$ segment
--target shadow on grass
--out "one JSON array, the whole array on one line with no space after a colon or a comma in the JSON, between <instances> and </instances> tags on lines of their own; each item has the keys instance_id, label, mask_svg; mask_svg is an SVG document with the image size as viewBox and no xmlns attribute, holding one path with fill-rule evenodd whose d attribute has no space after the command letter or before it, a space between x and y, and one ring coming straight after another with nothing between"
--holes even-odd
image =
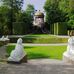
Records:
<instances>
[{"instance_id":1,"label":"shadow on grass","mask_svg":"<svg viewBox=\"0 0 74 74\"><path fill-rule=\"evenodd\" d=\"M30 52L32 53L28 53L28 59L36 59L45 58L49 58L49 56L47 55L42 54L38 53L34 53Z\"/></svg>"},{"instance_id":2,"label":"shadow on grass","mask_svg":"<svg viewBox=\"0 0 74 74\"><path fill-rule=\"evenodd\" d=\"M11 45L7 46L6 52L7 50L8 56L11 52L11 51L15 49L15 45ZM24 49L28 49L33 48L35 47L29 46L24 46Z\"/></svg>"},{"instance_id":3,"label":"shadow on grass","mask_svg":"<svg viewBox=\"0 0 74 74\"><path fill-rule=\"evenodd\" d=\"M29 59L34 59L45 58L49 58L49 56L41 53L33 52L27 52L28 58ZM11 46L7 46L7 52L9 56L11 52L13 49L14 51L15 45L9 45ZM26 49L27 50L35 47L29 46L24 46L24 51Z\"/></svg>"},{"instance_id":4,"label":"shadow on grass","mask_svg":"<svg viewBox=\"0 0 74 74\"><path fill-rule=\"evenodd\" d=\"M24 50L25 49L35 48L33 46L24 46Z\"/></svg>"}]
</instances>

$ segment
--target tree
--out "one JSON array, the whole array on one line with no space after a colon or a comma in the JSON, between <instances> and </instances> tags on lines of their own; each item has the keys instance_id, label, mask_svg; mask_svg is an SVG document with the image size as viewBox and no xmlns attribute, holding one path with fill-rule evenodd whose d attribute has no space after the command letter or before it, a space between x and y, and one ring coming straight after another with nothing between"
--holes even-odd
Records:
<instances>
[{"instance_id":1,"label":"tree","mask_svg":"<svg viewBox=\"0 0 74 74\"><path fill-rule=\"evenodd\" d=\"M7 25L9 18L8 20L8 16L7 16L9 13L9 9L8 8L4 6L0 6L0 33L3 34L7 33L8 31L8 23Z\"/></svg>"},{"instance_id":2,"label":"tree","mask_svg":"<svg viewBox=\"0 0 74 74\"><path fill-rule=\"evenodd\" d=\"M23 4L23 0L0 0L3 2L3 6L5 6L9 8L10 9L9 12L10 12L8 16L10 16L9 24L11 24L9 26L10 30L10 34L13 34L13 22L15 22L17 20L15 19L17 12L18 14L21 9Z\"/></svg>"},{"instance_id":3,"label":"tree","mask_svg":"<svg viewBox=\"0 0 74 74\"><path fill-rule=\"evenodd\" d=\"M30 30L32 29L33 19L33 17L35 10L34 6L30 4L28 4L25 12L26 12L27 18L28 20L27 21L28 25L27 25ZM28 21L29 21L29 22L28 23Z\"/></svg>"},{"instance_id":4,"label":"tree","mask_svg":"<svg viewBox=\"0 0 74 74\"><path fill-rule=\"evenodd\" d=\"M28 4L25 12L26 12L26 13L30 19L29 19L31 23L33 21L33 17L35 10L34 6L30 4Z\"/></svg>"},{"instance_id":5,"label":"tree","mask_svg":"<svg viewBox=\"0 0 74 74\"><path fill-rule=\"evenodd\" d=\"M57 29L57 26L59 28L61 25L63 26L62 24L64 24L64 22L65 22L69 19L67 19L67 16L66 16L67 14L65 12L62 11L62 7L60 5L61 0L46 0L45 5L44 5L44 8L46 12L46 21L48 23L48 27L49 27L50 33L52 33L53 34L54 33L55 34L55 29L57 29L57 33L56 34L58 34L58 29ZM65 26L68 26L65 24ZM63 22L63 23L62 22ZM62 23L62 24L61 23ZM59 25L59 26L58 26ZM61 30L60 31L61 31Z\"/></svg>"},{"instance_id":6,"label":"tree","mask_svg":"<svg viewBox=\"0 0 74 74\"><path fill-rule=\"evenodd\" d=\"M14 9L16 11L17 10L21 10L23 4L23 0L0 0L3 2L4 6L8 6L10 8Z\"/></svg>"},{"instance_id":7,"label":"tree","mask_svg":"<svg viewBox=\"0 0 74 74\"><path fill-rule=\"evenodd\" d=\"M63 22L65 19L65 15L59 8L59 4L60 0L46 0L46 2L44 8L46 12L46 20L49 24L53 24L57 22Z\"/></svg>"},{"instance_id":8,"label":"tree","mask_svg":"<svg viewBox=\"0 0 74 74\"><path fill-rule=\"evenodd\" d=\"M22 31L21 34L24 34L31 33L32 29L32 24L34 11L35 10L33 5L31 5L29 4L26 9L26 10L21 12L18 14L16 14L16 20L17 18L16 23L19 23L16 25L20 24L19 25L18 27L21 25L22 30L20 31ZM18 29L20 28L16 28Z\"/></svg>"},{"instance_id":9,"label":"tree","mask_svg":"<svg viewBox=\"0 0 74 74\"><path fill-rule=\"evenodd\" d=\"M35 9L33 5L29 4L28 4L26 9L26 13L30 14L30 15L34 14Z\"/></svg>"},{"instance_id":10,"label":"tree","mask_svg":"<svg viewBox=\"0 0 74 74\"><path fill-rule=\"evenodd\" d=\"M28 14L24 11L18 14L17 15L17 21L15 23L17 24L14 24L15 29L14 32L16 31L16 34L26 34L29 33L31 24L29 23L31 22L29 16L28 18ZM17 30L16 28L17 26ZM19 29L19 33L18 32Z\"/></svg>"},{"instance_id":11,"label":"tree","mask_svg":"<svg viewBox=\"0 0 74 74\"><path fill-rule=\"evenodd\" d=\"M59 5L59 9L66 13L70 12L69 11L69 0L60 0Z\"/></svg>"},{"instance_id":12,"label":"tree","mask_svg":"<svg viewBox=\"0 0 74 74\"><path fill-rule=\"evenodd\" d=\"M72 28L70 29L74 29L74 0L70 0L69 3L69 14L68 12L69 18L68 25Z\"/></svg>"}]
</instances>

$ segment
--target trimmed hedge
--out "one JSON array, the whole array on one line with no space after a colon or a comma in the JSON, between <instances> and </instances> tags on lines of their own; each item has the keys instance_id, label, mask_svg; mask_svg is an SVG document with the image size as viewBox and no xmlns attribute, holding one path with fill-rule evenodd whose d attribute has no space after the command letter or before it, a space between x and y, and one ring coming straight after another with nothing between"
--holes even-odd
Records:
<instances>
[{"instance_id":1,"label":"trimmed hedge","mask_svg":"<svg viewBox=\"0 0 74 74\"><path fill-rule=\"evenodd\" d=\"M57 35L67 35L67 24L64 22L58 22L60 23L55 23L54 26L54 34Z\"/></svg>"}]
</instances>

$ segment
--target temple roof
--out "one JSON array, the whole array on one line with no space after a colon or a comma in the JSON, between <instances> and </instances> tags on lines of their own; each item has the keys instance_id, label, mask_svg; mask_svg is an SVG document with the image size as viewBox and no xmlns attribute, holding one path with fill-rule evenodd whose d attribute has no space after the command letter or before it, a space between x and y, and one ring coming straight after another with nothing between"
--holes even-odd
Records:
<instances>
[{"instance_id":1,"label":"temple roof","mask_svg":"<svg viewBox=\"0 0 74 74\"><path fill-rule=\"evenodd\" d=\"M44 15L41 11L37 11L35 14L35 16L40 16L44 17Z\"/></svg>"}]
</instances>

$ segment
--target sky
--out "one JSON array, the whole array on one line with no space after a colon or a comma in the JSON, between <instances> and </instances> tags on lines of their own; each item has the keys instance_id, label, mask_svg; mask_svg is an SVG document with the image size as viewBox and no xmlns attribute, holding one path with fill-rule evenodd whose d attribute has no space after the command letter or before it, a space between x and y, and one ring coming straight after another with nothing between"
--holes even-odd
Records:
<instances>
[{"instance_id":1,"label":"sky","mask_svg":"<svg viewBox=\"0 0 74 74\"><path fill-rule=\"evenodd\" d=\"M46 0L24 0L23 10L25 10L27 5L30 4L34 5L35 9L38 10L44 11L43 7Z\"/></svg>"}]
</instances>

